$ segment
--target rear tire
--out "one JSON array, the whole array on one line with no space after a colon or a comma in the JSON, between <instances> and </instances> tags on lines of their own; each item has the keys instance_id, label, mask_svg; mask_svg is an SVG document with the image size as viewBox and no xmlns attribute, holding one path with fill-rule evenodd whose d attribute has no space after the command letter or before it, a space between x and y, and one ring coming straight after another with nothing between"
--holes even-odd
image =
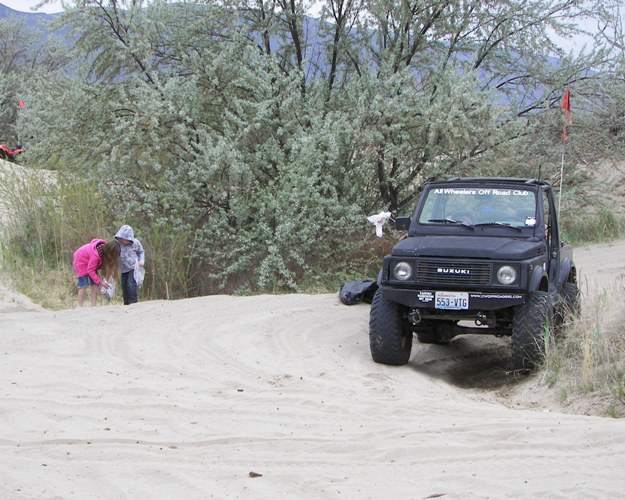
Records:
<instances>
[{"instance_id":1,"label":"rear tire","mask_svg":"<svg viewBox=\"0 0 625 500\"><path fill-rule=\"evenodd\" d=\"M371 356L375 362L395 366L406 364L409 360L412 344L412 328L406 317L406 308L397 303L383 299L382 292L379 288L375 293L370 311L369 332Z\"/></svg>"},{"instance_id":2,"label":"rear tire","mask_svg":"<svg viewBox=\"0 0 625 500\"><path fill-rule=\"evenodd\" d=\"M555 332L557 339L566 334L567 324L580 316L581 308L580 294L577 284L572 282L566 282L563 287L561 304L557 308L555 322L556 329Z\"/></svg>"},{"instance_id":3,"label":"rear tire","mask_svg":"<svg viewBox=\"0 0 625 500\"><path fill-rule=\"evenodd\" d=\"M546 292L537 291L530 293L527 302L517 307L515 311L512 332L512 358L514 370L530 370L536 367L544 358L547 345L553 340L554 330L554 315L549 296Z\"/></svg>"},{"instance_id":4,"label":"rear tire","mask_svg":"<svg viewBox=\"0 0 625 500\"><path fill-rule=\"evenodd\" d=\"M564 294L566 311L565 312L566 316L570 319L576 318L580 316L581 310L581 301L579 289L577 283L571 282L565 283L563 292Z\"/></svg>"}]
</instances>

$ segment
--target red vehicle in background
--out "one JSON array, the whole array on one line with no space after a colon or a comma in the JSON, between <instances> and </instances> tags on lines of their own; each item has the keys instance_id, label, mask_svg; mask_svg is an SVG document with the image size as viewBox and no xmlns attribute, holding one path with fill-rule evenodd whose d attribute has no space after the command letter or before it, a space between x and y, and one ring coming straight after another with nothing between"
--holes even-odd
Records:
<instances>
[{"instance_id":1,"label":"red vehicle in background","mask_svg":"<svg viewBox=\"0 0 625 500\"><path fill-rule=\"evenodd\" d=\"M20 153L24 152L24 148L21 145L17 145L14 149L10 147L5 144L0 144L0 159L9 160L7 161L15 162L17 157Z\"/></svg>"}]
</instances>

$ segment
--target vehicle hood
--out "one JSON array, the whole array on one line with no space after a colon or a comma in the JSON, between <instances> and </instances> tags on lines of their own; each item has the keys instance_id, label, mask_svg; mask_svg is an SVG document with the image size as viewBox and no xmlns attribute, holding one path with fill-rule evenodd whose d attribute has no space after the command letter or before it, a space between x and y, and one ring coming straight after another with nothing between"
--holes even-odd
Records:
<instances>
[{"instance_id":1,"label":"vehicle hood","mask_svg":"<svg viewBox=\"0 0 625 500\"><path fill-rule=\"evenodd\" d=\"M534 239L524 239L482 236L416 236L403 239L392 250L392 256L413 257L426 257L443 258L447 257L466 258L476 258L496 260L524 260L544 254L546 250L544 242Z\"/></svg>"}]
</instances>

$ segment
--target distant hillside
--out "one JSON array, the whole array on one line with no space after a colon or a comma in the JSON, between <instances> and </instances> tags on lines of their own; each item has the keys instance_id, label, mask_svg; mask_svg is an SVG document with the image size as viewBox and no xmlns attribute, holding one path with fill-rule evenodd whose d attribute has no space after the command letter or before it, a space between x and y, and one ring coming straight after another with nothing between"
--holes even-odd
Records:
<instances>
[{"instance_id":1,"label":"distant hillside","mask_svg":"<svg viewBox=\"0 0 625 500\"><path fill-rule=\"evenodd\" d=\"M13 16L24 20L28 26L35 27L43 23L48 23L50 21L60 14L51 14L28 12L22 12L14 10L0 3L0 19L4 19Z\"/></svg>"}]
</instances>

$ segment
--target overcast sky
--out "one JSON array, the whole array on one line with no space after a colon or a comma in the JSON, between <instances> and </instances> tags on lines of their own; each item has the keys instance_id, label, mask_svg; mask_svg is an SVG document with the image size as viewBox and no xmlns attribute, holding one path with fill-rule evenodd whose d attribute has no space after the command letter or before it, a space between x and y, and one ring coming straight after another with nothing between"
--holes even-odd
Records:
<instances>
[{"instance_id":1,"label":"overcast sky","mask_svg":"<svg viewBox=\"0 0 625 500\"><path fill-rule=\"evenodd\" d=\"M27 12L32 13L31 8L40 2L40 0L0 0L0 4L1 3L10 8L17 11ZM62 11L61 1L58 0L36 12L45 13L56 13Z\"/></svg>"}]
</instances>

